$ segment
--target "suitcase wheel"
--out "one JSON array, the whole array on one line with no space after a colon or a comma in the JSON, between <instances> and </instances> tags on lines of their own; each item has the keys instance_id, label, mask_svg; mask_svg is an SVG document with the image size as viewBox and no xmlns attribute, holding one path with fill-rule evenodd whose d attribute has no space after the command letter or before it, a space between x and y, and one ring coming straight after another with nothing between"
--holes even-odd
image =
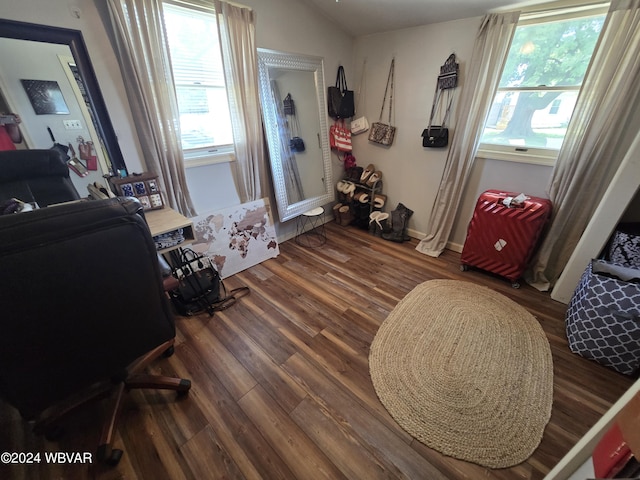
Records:
<instances>
[{"instance_id":1,"label":"suitcase wheel","mask_svg":"<svg viewBox=\"0 0 640 480\"><path fill-rule=\"evenodd\" d=\"M465 264L461 264L459 268L460 268L460 270L464 272L469 270L469 266Z\"/></svg>"}]
</instances>

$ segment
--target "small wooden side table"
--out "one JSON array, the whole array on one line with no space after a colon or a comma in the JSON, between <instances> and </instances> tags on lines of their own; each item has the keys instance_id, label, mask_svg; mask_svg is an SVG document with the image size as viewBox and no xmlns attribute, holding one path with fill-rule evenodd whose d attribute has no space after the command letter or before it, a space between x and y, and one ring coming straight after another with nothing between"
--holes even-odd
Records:
<instances>
[{"instance_id":1,"label":"small wooden side table","mask_svg":"<svg viewBox=\"0 0 640 480\"><path fill-rule=\"evenodd\" d=\"M153 237L163 234L176 232L181 229L185 240L173 246L157 250L162 254L186 246L195 240L194 229L193 222L189 219L173 209L164 207L163 209L147 211L144 214L151 233Z\"/></svg>"}]
</instances>

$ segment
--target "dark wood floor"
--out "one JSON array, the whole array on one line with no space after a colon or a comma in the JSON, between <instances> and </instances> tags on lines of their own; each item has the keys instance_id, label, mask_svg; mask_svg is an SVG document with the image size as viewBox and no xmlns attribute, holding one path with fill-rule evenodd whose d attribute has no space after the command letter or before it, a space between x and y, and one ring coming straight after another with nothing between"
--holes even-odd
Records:
<instances>
[{"instance_id":1,"label":"dark wood floor","mask_svg":"<svg viewBox=\"0 0 640 480\"><path fill-rule=\"evenodd\" d=\"M193 388L187 397L176 400L174 393L151 391L133 391L128 394L115 444L126 451L118 466L110 468L74 464L60 465L49 464L0 466L0 478L203 479L397 479L541 479L631 384L632 380L569 352L563 326L565 306L526 285L516 291L507 281L478 272L460 272L458 253L448 252L435 259L416 252L416 241L398 244L373 237L363 230L327 224L328 242L319 249L302 248L290 240L280 245L281 255L225 280L228 289L247 284L252 293L230 309L215 315L177 319L178 337L174 356L154 363L154 373L175 374L192 379ZM528 461L512 468L494 471L443 456L414 440L396 425L376 397L368 372L368 351L377 329L400 299L419 283L436 278L458 279L484 284L510 297L535 314L547 334L554 359L554 400L552 416L540 446ZM68 418L63 438L55 444L32 434L12 408L0 404L0 451L33 452L81 452L94 450L100 428L103 405L97 402Z\"/></svg>"}]
</instances>

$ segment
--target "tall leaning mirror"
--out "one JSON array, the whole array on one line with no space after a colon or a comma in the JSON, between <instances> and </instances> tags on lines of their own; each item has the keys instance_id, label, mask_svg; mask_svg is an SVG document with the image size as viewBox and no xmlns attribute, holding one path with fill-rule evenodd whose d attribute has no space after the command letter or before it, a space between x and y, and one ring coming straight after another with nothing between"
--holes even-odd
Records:
<instances>
[{"instance_id":1,"label":"tall leaning mirror","mask_svg":"<svg viewBox=\"0 0 640 480\"><path fill-rule=\"evenodd\" d=\"M87 194L86 185L95 181L104 181L103 176L127 171L125 162L119 147L115 131L109 117L81 31L50 26L0 19L0 56L3 65L0 69L0 110L18 114L22 121L20 128L24 140L15 148L28 149L46 149L56 143L66 146L70 145L69 156L73 154L71 147L80 158L80 146L90 146L89 159L86 163L87 172L75 173L71 171L70 177L81 196ZM43 90L43 86L54 91L57 100L63 108L54 110L41 108L41 97L47 99L52 95L51 90Z\"/></svg>"},{"instance_id":2,"label":"tall leaning mirror","mask_svg":"<svg viewBox=\"0 0 640 480\"><path fill-rule=\"evenodd\" d=\"M326 111L323 60L319 57L258 49L261 101L279 220L286 221L314 208L325 205L334 200L334 194Z\"/></svg>"}]
</instances>

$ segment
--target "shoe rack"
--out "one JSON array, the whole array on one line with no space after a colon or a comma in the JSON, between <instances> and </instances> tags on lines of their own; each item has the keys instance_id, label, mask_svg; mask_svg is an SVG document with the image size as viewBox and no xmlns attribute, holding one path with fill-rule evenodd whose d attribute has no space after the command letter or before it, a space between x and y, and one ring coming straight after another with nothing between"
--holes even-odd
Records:
<instances>
[{"instance_id":1,"label":"shoe rack","mask_svg":"<svg viewBox=\"0 0 640 480\"><path fill-rule=\"evenodd\" d=\"M376 171L374 165L370 165L365 169L358 167L347 169L345 177L337 185L339 205L344 206L349 206L352 214L352 223L368 229L370 213L376 210L382 210L386 202L386 196L382 194L383 186L381 171Z\"/></svg>"}]
</instances>

